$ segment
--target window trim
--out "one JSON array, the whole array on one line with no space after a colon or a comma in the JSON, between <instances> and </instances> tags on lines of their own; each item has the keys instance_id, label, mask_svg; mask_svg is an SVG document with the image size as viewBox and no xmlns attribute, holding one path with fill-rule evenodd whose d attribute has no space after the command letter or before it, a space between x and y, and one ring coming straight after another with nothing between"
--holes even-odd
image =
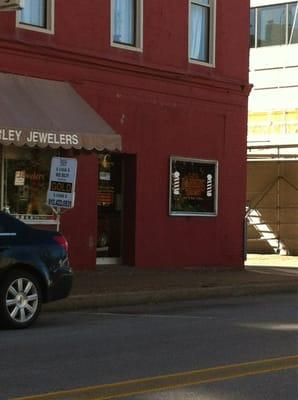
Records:
<instances>
[{"instance_id":1,"label":"window trim","mask_svg":"<svg viewBox=\"0 0 298 400\"><path fill-rule=\"evenodd\" d=\"M256 47L257 33L258 26L257 23L257 13L256 8L250 8L250 20L249 22L251 27L251 13L253 10L254 20L254 33L253 31L254 39L254 44L255 45L251 46L251 37L249 39L250 48L254 48ZM250 34L251 35L251 31Z\"/></svg>"},{"instance_id":2,"label":"window trim","mask_svg":"<svg viewBox=\"0 0 298 400\"><path fill-rule=\"evenodd\" d=\"M270 6L283 4L292 3L296 2L296 0L250 0L250 8L258 8L266 6Z\"/></svg>"},{"instance_id":3,"label":"window trim","mask_svg":"<svg viewBox=\"0 0 298 400\"><path fill-rule=\"evenodd\" d=\"M202 61L194 59L190 57L191 47L191 4L197 4L205 6L200 0L189 0L188 9L188 62L193 64L205 66L210 67L215 67L216 55L216 21L217 15L216 10L217 0L210 0L209 9L209 61L207 62Z\"/></svg>"},{"instance_id":4,"label":"window trim","mask_svg":"<svg viewBox=\"0 0 298 400\"><path fill-rule=\"evenodd\" d=\"M297 42L295 43L289 43L289 39L293 39L293 38L290 34L290 38L289 35L289 7L294 4L296 3L296 1L294 2L288 2L287 5L287 18L286 35L287 45L290 45L297 44ZM298 14L297 13L296 18L298 18ZM296 25L297 20L296 19L295 23ZM298 0L297 2L297 7L298 5ZM295 25L293 26L295 27Z\"/></svg>"},{"instance_id":5,"label":"window trim","mask_svg":"<svg viewBox=\"0 0 298 400\"><path fill-rule=\"evenodd\" d=\"M41 27L20 22L21 11L17 11L16 14L16 27L22 29L44 33L50 34L54 34L55 20L55 0L47 0L46 3L46 28Z\"/></svg>"},{"instance_id":6,"label":"window trim","mask_svg":"<svg viewBox=\"0 0 298 400\"><path fill-rule=\"evenodd\" d=\"M138 52L143 52L143 0L136 0L136 6L135 27L135 44L133 45L119 43L113 41L114 23L113 13L114 7L114 0L110 0L110 46L127 50Z\"/></svg>"}]
</instances>

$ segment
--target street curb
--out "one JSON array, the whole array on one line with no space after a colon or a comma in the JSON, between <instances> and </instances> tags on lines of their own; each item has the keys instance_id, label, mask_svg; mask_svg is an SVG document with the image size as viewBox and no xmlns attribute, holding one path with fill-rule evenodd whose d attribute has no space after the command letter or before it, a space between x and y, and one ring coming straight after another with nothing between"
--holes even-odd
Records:
<instances>
[{"instance_id":1,"label":"street curb","mask_svg":"<svg viewBox=\"0 0 298 400\"><path fill-rule=\"evenodd\" d=\"M298 288L297 283L274 283L266 284L263 283L259 284L254 284L238 286L225 286L198 288L177 289L157 290L151 291L129 292L80 295L73 295L63 300L44 305L44 311L73 311L93 308L97 308L121 306L138 305L152 303L161 303L177 301L196 300L201 299L232 296L241 296L262 294L283 293L289 293L298 292Z\"/></svg>"}]
</instances>

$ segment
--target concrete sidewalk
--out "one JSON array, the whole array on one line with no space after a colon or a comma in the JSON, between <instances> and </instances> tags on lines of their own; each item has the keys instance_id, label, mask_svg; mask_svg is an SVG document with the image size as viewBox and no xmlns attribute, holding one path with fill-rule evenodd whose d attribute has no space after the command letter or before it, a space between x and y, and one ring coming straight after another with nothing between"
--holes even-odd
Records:
<instances>
[{"instance_id":1,"label":"concrete sidewalk","mask_svg":"<svg viewBox=\"0 0 298 400\"><path fill-rule=\"evenodd\" d=\"M74 284L71 296L63 300L45 305L43 309L51 311L64 310L72 310L151 303L190 300L204 298L228 296L235 296L253 294L287 292L298 292L298 275L284 275L276 274L272 271L268 273L257 272L255 268L251 271L247 270L237 271L233 270L225 271L205 269L159 270L147 270L123 266L106 266L97 271L87 272L76 272L74 279Z\"/></svg>"}]
</instances>

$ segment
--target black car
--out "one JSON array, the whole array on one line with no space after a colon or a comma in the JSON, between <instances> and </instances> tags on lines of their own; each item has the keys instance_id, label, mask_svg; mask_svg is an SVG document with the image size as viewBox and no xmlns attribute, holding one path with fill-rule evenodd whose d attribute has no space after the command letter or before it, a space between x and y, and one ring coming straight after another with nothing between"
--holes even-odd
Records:
<instances>
[{"instance_id":1,"label":"black car","mask_svg":"<svg viewBox=\"0 0 298 400\"><path fill-rule=\"evenodd\" d=\"M34 322L39 315L42 303L56 300L69 296L72 284L72 271L69 265L67 249L68 243L60 233L35 229L6 213L0 211L0 326L10 328L25 328Z\"/></svg>"}]
</instances>

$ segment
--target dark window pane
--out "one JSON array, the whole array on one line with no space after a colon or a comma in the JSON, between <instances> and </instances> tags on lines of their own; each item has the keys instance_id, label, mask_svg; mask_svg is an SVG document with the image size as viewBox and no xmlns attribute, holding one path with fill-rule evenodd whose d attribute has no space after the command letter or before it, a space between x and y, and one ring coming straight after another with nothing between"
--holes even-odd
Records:
<instances>
[{"instance_id":1,"label":"dark window pane","mask_svg":"<svg viewBox=\"0 0 298 400\"><path fill-rule=\"evenodd\" d=\"M255 17L256 11L255 9L251 9L250 12L250 47L255 47Z\"/></svg>"},{"instance_id":2,"label":"dark window pane","mask_svg":"<svg viewBox=\"0 0 298 400\"><path fill-rule=\"evenodd\" d=\"M286 4L281 5L262 7L258 9L258 46L260 47L264 46L279 45L285 44L286 40Z\"/></svg>"},{"instance_id":3,"label":"dark window pane","mask_svg":"<svg viewBox=\"0 0 298 400\"><path fill-rule=\"evenodd\" d=\"M298 43L298 3L291 3L293 4L289 4L289 8L288 25L289 23L288 30L288 39L289 43Z\"/></svg>"}]
</instances>

